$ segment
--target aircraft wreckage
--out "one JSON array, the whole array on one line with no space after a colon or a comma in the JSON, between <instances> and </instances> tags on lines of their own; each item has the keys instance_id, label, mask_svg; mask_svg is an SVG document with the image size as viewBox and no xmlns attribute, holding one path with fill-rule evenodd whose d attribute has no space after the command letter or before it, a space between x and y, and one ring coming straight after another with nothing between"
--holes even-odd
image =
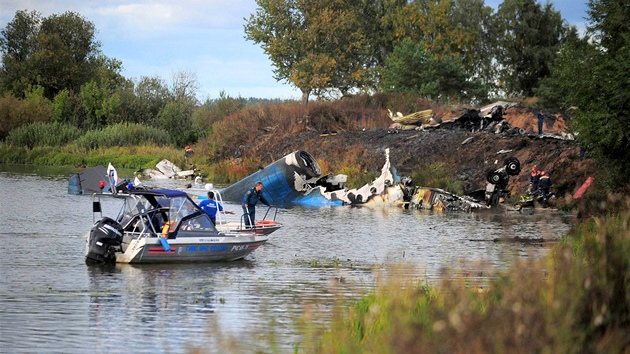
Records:
<instances>
[{"instance_id":1,"label":"aircraft wreckage","mask_svg":"<svg viewBox=\"0 0 630 354\"><path fill-rule=\"evenodd\" d=\"M489 209L488 205L468 196L459 196L440 189L414 186L410 177L399 178L389 159L389 149L385 150L386 161L379 176L372 182L356 189L347 189L344 185L348 177L342 174L333 176L322 175L320 166L312 155L305 151L296 151L291 153L221 191L222 199L234 202L241 202L243 195L259 181L263 183L263 197L272 204L285 206L298 205L314 207L336 205L380 205L395 206L412 209L420 209L442 211L473 211L479 209ZM507 182L505 178L500 178L502 188ZM503 169L499 173L503 176Z\"/></svg>"}]
</instances>

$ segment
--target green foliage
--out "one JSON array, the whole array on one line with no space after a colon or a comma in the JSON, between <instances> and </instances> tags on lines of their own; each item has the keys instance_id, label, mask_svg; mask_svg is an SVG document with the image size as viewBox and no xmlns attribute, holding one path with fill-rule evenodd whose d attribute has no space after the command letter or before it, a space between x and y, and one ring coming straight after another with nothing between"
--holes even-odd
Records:
<instances>
[{"instance_id":1,"label":"green foliage","mask_svg":"<svg viewBox=\"0 0 630 354\"><path fill-rule=\"evenodd\" d=\"M12 130L7 137L7 144L16 147L20 147L24 146L31 149L37 146L62 146L74 141L82 135L82 131L76 127L62 123L55 122L51 123L35 123Z\"/></svg>"},{"instance_id":2,"label":"green foliage","mask_svg":"<svg viewBox=\"0 0 630 354\"><path fill-rule=\"evenodd\" d=\"M163 110L160 113L158 117L158 122L159 126L162 130L167 131L170 136L170 140L178 147L182 148L187 145L194 144L197 140L197 134L192 129L192 106L186 102L180 101L172 101L167 103Z\"/></svg>"},{"instance_id":3,"label":"green foliage","mask_svg":"<svg viewBox=\"0 0 630 354\"><path fill-rule=\"evenodd\" d=\"M450 177L449 170L445 164L440 162L436 162L425 166L421 166L415 170L415 172L410 176L416 186L428 186L442 189L455 194L460 195L463 193L463 188L461 182Z\"/></svg>"},{"instance_id":4,"label":"green foliage","mask_svg":"<svg viewBox=\"0 0 630 354\"><path fill-rule=\"evenodd\" d=\"M139 123L158 127L157 118L160 112L165 106L169 98L169 92L165 82L161 78L153 76L155 77L141 77L135 86L134 90L135 98L136 98L137 114L136 122Z\"/></svg>"},{"instance_id":5,"label":"green foliage","mask_svg":"<svg viewBox=\"0 0 630 354\"><path fill-rule=\"evenodd\" d=\"M347 94L351 88L362 88L369 84L371 62L367 59L369 47L363 29L364 20L359 15L360 3L346 0L324 0L306 1L284 0L257 0L258 9L247 21L245 28L246 38L261 46L274 65L275 79L289 82L302 91L303 103L307 103L309 95L313 93L320 95L330 90L336 89L342 94Z\"/></svg>"},{"instance_id":6,"label":"green foliage","mask_svg":"<svg viewBox=\"0 0 630 354\"><path fill-rule=\"evenodd\" d=\"M38 30L41 19L41 14L36 11L29 12L25 11L17 11L13 20L9 22L5 28L0 31L0 50L2 53L2 65L0 68L0 93L9 93L18 98L22 98L29 85L36 84L36 68L33 62L38 45Z\"/></svg>"},{"instance_id":7,"label":"green foliage","mask_svg":"<svg viewBox=\"0 0 630 354\"><path fill-rule=\"evenodd\" d=\"M66 89L78 92L81 85L96 77L99 67L104 62L98 60L100 44L95 38L96 30L93 23L76 13L68 11L60 15L54 14L43 19L37 11L28 12L24 11L17 11L14 18L2 32L3 39L0 43L0 50L3 54L3 69L0 73L0 84L3 90L7 90L17 97L22 97L25 88L29 85L41 85L44 89L44 96L50 100L59 92Z\"/></svg>"},{"instance_id":8,"label":"green foliage","mask_svg":"<svg viewBox=\"0 0 630 354\"><path fill-rule=\"evenodd\" d=\"M630 11L624 2L612 0L603 0L589 2L591 18L589 25L589 31L594 34L596 41L589 43L587 39L573 43L564 47L559 57L559 61L553 66L552 75L544 84L539 91L544 102L561 108L576 107L571 127L577 132L580 143L598 162L601 167L608 170L609 180L605 181L610 188L626 188L630 173L630 156L627 152L630 147L630 133L628 129L628 113L630 109L630 93L627 88L630 83L630 30L628 26L630 22Z\"/></svg>"},{"instance_id":9,"label":"green foliage","mask_svg":"<svg viewBox=\"0 0 630 354\"><path fill-rule=\"evenodd\" d=\"M479 80L469 80L460 60L455 57L447 57L439 58L435 56L433 52L424 49L424 43L415 43L410 40L406 40L398 44L387 61L387 65L383 72L383 79L382 83L384 91L414 92L428 98L447 100L470 100L483 101L487 96L487 92Z\"/></svg>"},{"instance_id":10,"label":"green foliage","mask_svg":"<svg viewBox=\"0 0 630 354\"><path fill-rule=\"evenodd\" d=\"M169 134L163 130L151 127L148 127L136 124L131 124L119 123L102 129L89 131L76 140L76 145L82 149L93 150L110 147L121 146L131 146L149 144L153 144L157 146L168 146L171 142Z\"/></svg>"},{"instance_id":11,"label":"green foliage","mask_svg":"<svg viewBox=\"0 0 630 354\"><path fill-rule=\"evenodd\" d=\"M521 95L530 96L539 85L539 81L550 74L550 65L554 62L556 54L564 38L571 29L564 26L560 13L556 11L551 3L547 3L543 8L536 0L506 0L500 5L495 18L495 22L497 33L497 44L495 48L495 57L499 66L500 82L500 87L507 95Z\"/></svg>"},{"instance_id":12,"label":"green foliage","mask_svg":"<svg viewBox=\"0 0 630 354\"><path fill-rule=\"evenodd\" d=\"M53 115L52 119L56 122L64 122L68 121L69 112L71 104L70 101L70 95L68 90L64 89L55 96L53 100Z\"/></svg>"},{"instance_id":13,"label":"green foliage","mask_svg":"<svg viewBox=\"0 0 630 354\"><path fill-rule=\"evenodd\" d=\"M449 271L443 273L440 282L432 286L417 282L416 272L412 267L398 266L388 271L389 277L381 279L373 291L350 306L344 301L338 301L333 312L333 321L322 321L315 313L305 313L303 341L300 346L305 353L476 353L510 352L523 353L626 352L628 344L627 337L630 326L630 217L626 200L626 210L620 214L586 221L554 247L546 259L521 261L483 282L456 275Z\"/></svg>"}]
</instances>

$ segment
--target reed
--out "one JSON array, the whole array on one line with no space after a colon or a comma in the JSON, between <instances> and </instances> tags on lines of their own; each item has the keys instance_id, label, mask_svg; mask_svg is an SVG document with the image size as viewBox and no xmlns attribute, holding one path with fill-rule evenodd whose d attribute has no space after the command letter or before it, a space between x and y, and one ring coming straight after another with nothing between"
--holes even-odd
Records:
<instances>
[{"instance_id":1,"label":"reed","mask_svg":"<svg viewBox=\"0 0 630 354\"><path fill-rule=\"evenodd\" d=\"M78 139L83 133L80 129L68 124L55 122L53 123L34 123L11 130L6 139L6 143L14 147L26 147L30 149L43 146L63 146Z\"/></svg>"},{"instance_id":2,"label":"reed","mask_svg":"<svg viewBox=\"0 0 630 354\"><path fill-rule=\"evenodd\" d=\"M350 306L341 300L335 308L332 321L321 326L319 320L309 320L304 328L304 341L300 346L304 353L406 353L410 352L433 353L554 353L593 352L622 353L630 350L630 227L630 202L624 213L588 219L555 246L546 259L519 261L484 284L463 277L444 274L438 284L431 286L414 278L395 275L381 280L374 291ZM409 274L414 272L397 272L393 274ZM313 318L314 314L308 313L305 318Z\"/></svg>"},{"instance_id":3,"label":"reed","mask_svg":"<svg viewBox=\"0 0 630 354\"><path fill-rule=\"evenodd\" d=\"M119 146L132 146L148 144L154 144L158 146L167 146L171 144L171 139L168 132L157 128L130 123L121 123L109 126L101 130L93 130L89 131L76 140L76 145L80 148L88 150L96 150L100 148L105 148Z\"/></svg>"}]
</instances>

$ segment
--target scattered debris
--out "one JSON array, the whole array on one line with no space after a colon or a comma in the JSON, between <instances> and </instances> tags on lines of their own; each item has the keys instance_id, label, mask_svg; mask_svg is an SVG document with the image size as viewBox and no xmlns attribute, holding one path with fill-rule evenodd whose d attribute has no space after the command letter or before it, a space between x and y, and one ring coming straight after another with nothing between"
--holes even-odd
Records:
<instances>
[{"instance_id":1,"label":"scattered debris","mask_svg":"<svg viewBox=\"0 0 630 354\"><path fill-rule=\"evenodd\" d=\"M196 173L196 169L194 165L191 165L191 169L183 171L180 168L170 161L166 159L164 159L159 162L156 165L157 170L149 169L144 169L135 171L143 176L141 177L152 179L164 179L183 178L192 177Z\"/></svg>"}]
</instances>

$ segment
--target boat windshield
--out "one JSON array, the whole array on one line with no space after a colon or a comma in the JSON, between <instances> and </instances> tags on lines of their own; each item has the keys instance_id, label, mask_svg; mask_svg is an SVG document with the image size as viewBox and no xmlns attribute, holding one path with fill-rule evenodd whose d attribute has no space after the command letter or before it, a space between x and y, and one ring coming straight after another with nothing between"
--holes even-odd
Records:
<instances>
[{"instance_id":1,"label":"boat windshield","mask_svg":"<svg viewBox=\"0 0 630 354\"><path fill-rule=\"evenodd\" d=\"M159 233L165 223L169 221L169 232L174 232L178 225L185 230L204 230L213 229L213 226L207 214L200 209L194 202L185 196L171 197L161 196L156 198L152 196L130 195L126 198L119 214L118 220L125 230L129 227L137 227L136 220L147 220L153 229ZM146 219L141 217L146 215Z\"/></svg>"},{"instance_id":2,"label":"boat windshield","mask_svg":"<svg viewBox=\"0 0 630 354\"><path fill-rule=\"evenodd\" d=\"M181 197L174 197L166 199L162 197L159 201L160 204L168 204L169 206L168 218L171 222L171 227L169 231L172 232L175 227L181 224L181 228L185 230L212 229L212 224L207 214L200 209L193 201L184 196ZM185 222L181 223L183 219Z\"/></svg>"}]
</instances>

